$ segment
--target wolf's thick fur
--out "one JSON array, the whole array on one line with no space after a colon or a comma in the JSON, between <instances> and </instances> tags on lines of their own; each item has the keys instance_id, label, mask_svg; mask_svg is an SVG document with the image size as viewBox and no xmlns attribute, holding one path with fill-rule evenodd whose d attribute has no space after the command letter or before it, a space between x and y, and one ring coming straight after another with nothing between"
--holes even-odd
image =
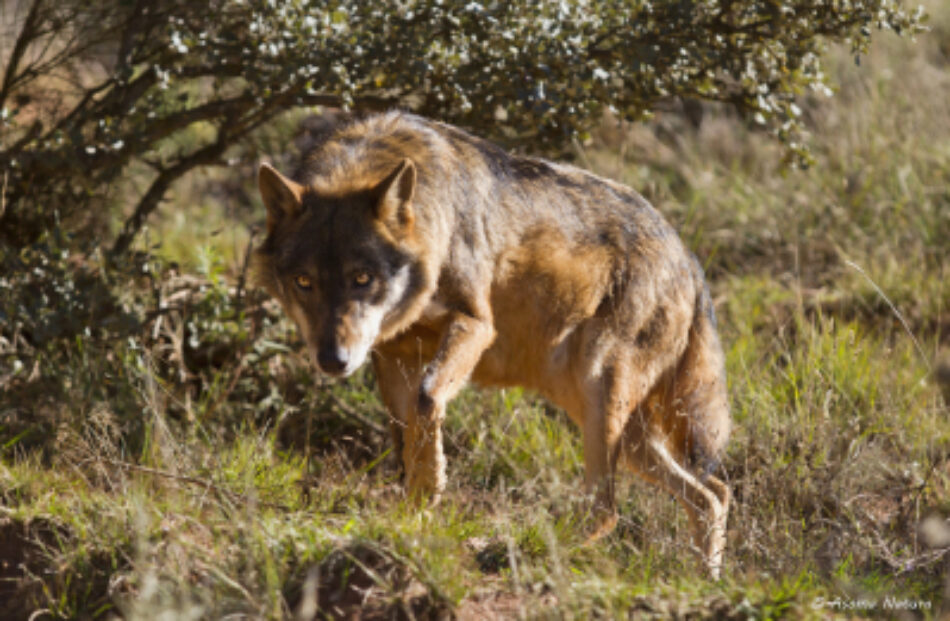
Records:
<instances>
[{"instance_id":1,"label":"wolf's thick fur","mask_svg":"<svg viewBox=\"0 0 950 621\"><path fill-rule=\"evenodd\" d=\"M537 391L558 405L583 429L586 489L595 495L595 537L615 524L614 473L619 463L674 494L685 505L697 544L714 575L722 563L729 489L711 473L731 432L723 360L712 307L701 268L660 214L632 189L570 166L515 156L458 129L402 113L387 113L345 123L323 139L291 181L265 164L260 171L260 187L268 212L268 236L252 257L258 282L275 296L299 326L316 365L329 374L349 375L371 354L384 401L393 416L395 441L401 445L409 492L438 498L446 480L441 431L445 405L469 379L484 385L520 385Z\"/></svg>"}]
</instances>

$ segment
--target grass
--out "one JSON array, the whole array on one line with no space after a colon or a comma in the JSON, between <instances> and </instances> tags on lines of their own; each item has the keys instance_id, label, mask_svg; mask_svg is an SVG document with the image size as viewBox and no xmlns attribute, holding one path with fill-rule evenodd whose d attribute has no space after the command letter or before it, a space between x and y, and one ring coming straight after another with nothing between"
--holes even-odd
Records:
<instances>
[{"instance_id":1,"label":"grass","mask_svg":"<svg viewBox=\"0 0 950 621\"><path fill-rule=\"evenodd\" d=\"M404 501L373 376L367 370L340 384L312 380L291 327L272 304L234 293L250 224L261 214L245 207L253 187L218 176L178 188L148 240L163 245L153 266L155 295L177 306L149 322L141 336L112 344L81 336L28 380L25 370L3 397L0 423L0 617L41 618L309 618L359 612L367 617L553 618L706 616L748 618L896 615L887 602L920 603L908 614L932 618L949 613L950 553L919 530L925 517L950 517L950 410L936 377L950 334L950 10L931 2L934 31L915 43L882 36L858 68L845 50L830 51L840 90L833 100L804 97L816 162L808 171L781 171L777 147L723 110L708 108L698 129L671 112L648 126L611 126L578 156L585 166L638 187L674 222L709 273L725 345L735 430L722 470L734 493L724 579L709 582L689 549L685 516L671 499L629 478L621 484L621 523L605 541L589 547L583 540L582 458L578 432L562 413L520 390L466 391L450 406L446 428L450 486L440 507L420 510ZM201 191L208 186L229 188L215 196Z\"/></svg>"}]
</instances>

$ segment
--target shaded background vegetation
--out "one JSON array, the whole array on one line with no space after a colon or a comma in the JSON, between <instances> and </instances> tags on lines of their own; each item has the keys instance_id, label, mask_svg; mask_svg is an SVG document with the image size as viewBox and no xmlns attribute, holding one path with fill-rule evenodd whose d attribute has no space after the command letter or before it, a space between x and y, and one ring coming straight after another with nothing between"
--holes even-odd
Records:
<instances>
[{"instance_id":1,"label":"shaded background vegetation","mask_svg":"<svg viewBox=\"0 0 950 621\"><path fill-rule=\"evenodd\" d=\"M881 0L829 5L809 2L597 3L422 3L386 12L368 3L8 2L0 6L0 617L25 618L40 608L53 617L310 617L354 612L381 618L636 615L813 616L861 611L814 607L814 601L870 601L879 615L885 599L929 602L925 616L946 612L950 505L950 379L940 352L950 339L950 10L932 1L930 30L916 42L870 33L882 27L908 34L919 30L917 7ZM639 189L675 224L710 274L725 344L736 431L722 470L735 491L725 580L709 583L689 552L682 511L644 485L628 482L619 529L602 546L584 547L578 522L582 462L577 434L562 414L521 391L465 392L449 409L450 490L441 508L421 512L404 505L371 372L336 384L313 379L294 331L275 306L245 286L244 257L263 215L252 180L261 156L287 167L344 105L365 111L396 105L462 125L515 149L560 156Z\"/></svg>"}]
</instances>

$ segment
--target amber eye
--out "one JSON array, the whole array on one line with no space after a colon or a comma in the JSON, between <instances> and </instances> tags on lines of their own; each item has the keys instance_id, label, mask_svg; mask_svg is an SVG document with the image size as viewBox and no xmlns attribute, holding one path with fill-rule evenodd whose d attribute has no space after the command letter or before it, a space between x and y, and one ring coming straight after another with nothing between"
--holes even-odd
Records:
<instances>
[{"instance_id":1,"label":"amber eye","mask_svg":"<svg viewBox=\"0 0 950 621\"><path fill-rule=\"evenodd\" d=\"M372 277L369 273L363 272L359 272L354 276L353 281L354 285L358 287L365 287L369 285L372 281Z\"/></svg>"},{"instance_id":2,"label":"amber eye","mask_svg":"<svg viewBox=\"0 0 950 621\"><path fill-rule=\"evenodd\" d=\"M303 290L310 290L312 286L310 278L304 275L299 275L295 277L294 281L297 286L298 287Z\"/></svg>"}]
</instances>

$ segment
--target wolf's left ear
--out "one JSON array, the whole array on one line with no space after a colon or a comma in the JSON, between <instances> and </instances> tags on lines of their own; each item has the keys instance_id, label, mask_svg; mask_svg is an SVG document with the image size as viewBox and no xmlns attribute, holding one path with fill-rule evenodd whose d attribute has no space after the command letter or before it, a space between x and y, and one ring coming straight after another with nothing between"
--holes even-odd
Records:
<instances>
[{"instance_id":1,"label":"wolf's left ear","mask_svg":"<svg viewBox=\"0 0 950 621\"><path fill-rule=\"evenodd\" d=\"M414 212L412 206L412 201L416 185L416 168L412 160L406 158L377 186L376 190L378 198L376 216L394 231L405 232L411 229L414 219Z\"/></svg>"},{"instance_id":2,"label":"wolf's left ear","mask_svg":"<svg viewBox=\"0 0 950 621\"><path fill-rule=\"evenodd\" d=\"M259 187L263 201L267 210L267 232L271 233L279 221L288 216L296 214L302 207L303 186L284 176L268 164L261 164L259 171Z\"/></svg>"}]
</instances>

